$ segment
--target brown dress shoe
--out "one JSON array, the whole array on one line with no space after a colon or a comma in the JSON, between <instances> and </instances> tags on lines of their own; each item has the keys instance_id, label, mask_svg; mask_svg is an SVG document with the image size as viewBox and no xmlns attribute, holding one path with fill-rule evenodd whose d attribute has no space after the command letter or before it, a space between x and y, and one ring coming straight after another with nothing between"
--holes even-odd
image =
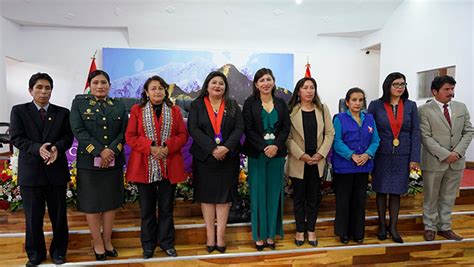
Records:
<instances>
[{"instance_id":1,"label":"brown dress shoe","mask_svg":"<svg viewBox=\"0 0 474 267\"><path fill-rule=\"evenodd\" d=\"M453 240L460 241L464 238L460 236L455 233L451 230L446 230L448 231L438 231L438 235L439 235L449 240Z\"/></svg>"},{"instance_id":2,"label":"brown dress shoe","mask_svg":"<svg viewBox=\"0 0 474 267\"><path fill-rule=\"evenodd\" d=\"M429 230L425 230L423 236L425 241L433 241L435 238L435 231Z\"/></svg>"}]
</instances>

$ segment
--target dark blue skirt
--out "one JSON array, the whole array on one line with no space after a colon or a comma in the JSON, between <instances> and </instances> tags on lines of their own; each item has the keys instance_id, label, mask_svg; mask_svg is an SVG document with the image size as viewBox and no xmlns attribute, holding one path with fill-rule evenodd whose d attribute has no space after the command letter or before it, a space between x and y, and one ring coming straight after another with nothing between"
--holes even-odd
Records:
<instances>
[{"instance_id":1,"label":"dark blue skirt","mask_svg":"<svg viewBox=\"0 0 474 267\"><path fill-rule=\"evenodd\" d=\"M376 154L374 161L374 169L372 173L372 190L378 193L397 194L399 195L407 193L408 189L409 169L409 155L403 156L391 154Z\"/></svg>"}]
</instances>

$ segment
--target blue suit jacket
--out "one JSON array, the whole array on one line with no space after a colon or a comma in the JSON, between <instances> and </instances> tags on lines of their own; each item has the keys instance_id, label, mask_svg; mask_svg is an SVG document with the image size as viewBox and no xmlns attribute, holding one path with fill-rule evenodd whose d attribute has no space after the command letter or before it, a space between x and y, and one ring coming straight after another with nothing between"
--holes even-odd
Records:
<instances>
[{"instance_id":1,"label":"blue suit jacket","mask_svg":"<svg viewBox=\"0 0 474 267\"><path fill-rule=\"evenodd\" d=\"M380 139L380 144L377 151L377 154L394 154L402 156L407 156L408 154L410 158L410 162L420 162L421 138L421 134L418 115L417 107L415 102L409 100L405 100L404 105L404 112L402 128L399 135L400 145L394 148L392 143L394 138L389 122L387 113L384 106L384 102L379 99L371 102L368 109L369 113L373 114Z\"/></svg>"}]
</instances>

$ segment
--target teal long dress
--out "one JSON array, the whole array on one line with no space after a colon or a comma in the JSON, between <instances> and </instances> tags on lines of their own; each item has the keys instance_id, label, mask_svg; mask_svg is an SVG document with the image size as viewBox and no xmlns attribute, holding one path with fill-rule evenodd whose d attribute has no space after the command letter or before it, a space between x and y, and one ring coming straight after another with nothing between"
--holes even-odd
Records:
<instances>
[{"instance_id":1,"label":"teal long dress","mask_svg":"<svg viewBox=\"0 0 474 267\"><path fill-rule=\"evenodd\" d=\"M283 192L284 184L284 169L285 157L268 158L262 151L258 158L249 157L248 162L249 182L251 206L251 215L252 237L254 241L263 240L269 238L274 239L277 234L283 239L283 227L282 223L283 215L283 206L284 196ZM274 133L275 125L278 120L278 112L274 109L269 113L263 109L261 116L265 133ZM272 145L274 140L266 140L268 145Z\"/></svg>"}]
</instances>

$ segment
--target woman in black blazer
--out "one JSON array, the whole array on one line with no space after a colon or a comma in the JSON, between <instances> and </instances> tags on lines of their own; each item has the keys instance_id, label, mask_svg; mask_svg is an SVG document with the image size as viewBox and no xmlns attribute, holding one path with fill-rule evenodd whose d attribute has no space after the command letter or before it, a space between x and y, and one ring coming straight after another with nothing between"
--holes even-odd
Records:
<instances>
[{"instance_id":1,"label":"woman in black blazer","mask_svg":"<svg viewBox=\"0 0 474 267\"><path fill-rule=\"evenodd\" d=\"M256 243L257 250L262 251L266 243L272 250L276 249L274 239L276 235L283 237L283 228L282 223L283 209L284 164L287 153L286 142L290 129L290 120L288 107L284 100L273 95L276 89L274 75L270 69L262 68L256 72L253 82L253 95L246 99L243 110L246 137L243 150L249 159L248 164L251 207L252 236Z\"/></svg>"},{"instance_id":2,"label":"woman in black blazer","mask_svg":"<svg viewBox=\"0 0 474 267\"><path fill-rule=\"evenodd\" d=\"M206 227L207 236L206 249L209 253L215 250L224 253L226 249L225 234L230 205L237 197L238 178L240 169L240 141L244 128L241 110L236 101L230 98L229 93L230 89L225 74L214 70L206 78L199 96L192 102L188 118L188 129L193 141L190 151L193 157L193 174L194 200L201 203L201 207ZM217 217L217 243L216 239L216 231L214 223Z\"/></svg>"}]
</instances>

